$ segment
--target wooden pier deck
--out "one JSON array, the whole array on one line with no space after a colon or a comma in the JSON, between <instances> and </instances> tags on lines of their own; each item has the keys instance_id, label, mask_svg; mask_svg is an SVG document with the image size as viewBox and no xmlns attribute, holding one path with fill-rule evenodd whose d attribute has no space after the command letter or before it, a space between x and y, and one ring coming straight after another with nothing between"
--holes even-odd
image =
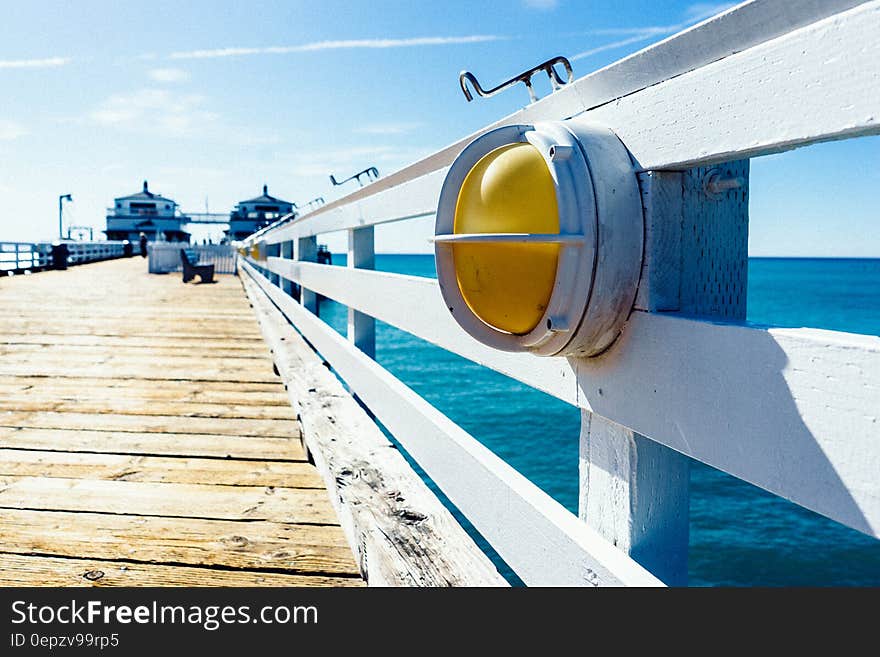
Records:
<instances>
[{"instance_id":1,"label":"wooden pier deck","mask_svg":"<svg viewBox=\"0 0 880 657\"><path fill-rule=\"evenodd\" d=\"M0 280L0 523L0 585L49 585L331 586L363 584L319 473L306 460L299 438L300 427L238 278L220 275L214 285L182 285L180 275L148 276L146 261L137 257Z\"/></svg>"}]
</instances>

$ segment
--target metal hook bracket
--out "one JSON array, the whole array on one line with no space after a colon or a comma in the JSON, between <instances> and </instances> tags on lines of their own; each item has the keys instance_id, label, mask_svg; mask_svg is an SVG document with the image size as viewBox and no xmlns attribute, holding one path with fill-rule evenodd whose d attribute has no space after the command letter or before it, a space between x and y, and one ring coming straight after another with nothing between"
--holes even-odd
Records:
<instances>
[{"instance_id":1,"label":"metal hook bracket","mask_svg":"<svg viewBox=\"0 0 880 657\"><path fill-rule=\"evenodd\" d=\"M338 186L355 179L362 188L365 184L361 181L361 177L365 176L369 182L379 179L379 174L378 170L375 166L371 166L341 181L337 181L334 175L330 173L330 179L333 186Z\"/></svg>"},{"instance_id":2,"label":"metal hook bracket","mask_svg":"<svg viewBox=\"0 0 880 657\"><path fill-rule=\"evenodd\" d=\"M530 95L530 103L535 103L538 99L532 86L532 75L542 71L546 73L551 83L554 92L571 82L573 78L572 68L568 58L557 56L538 65L488 90L483 89L474 75L468 71L462 71L459 76L460 86L468 103L473 100L473 95L468 85L469 82L478 96L485 97L493 96L510 87L520 82L524 83ZM560 64L564 67L567 79L563 79L554 67Z\"/></svg>"},{"instance_id":3,"label":"metal hook bracket","mask_svg":"<svg viewBox=\"0 0 880 657\"><path fill-rule=\"evenodd\" d=\"M305 203L303 207L307 209L307 211L314 209L321 206L325 204L324 198L319 196L314 199L310 200L309 202Z\"/></svg>"}]
</instances>

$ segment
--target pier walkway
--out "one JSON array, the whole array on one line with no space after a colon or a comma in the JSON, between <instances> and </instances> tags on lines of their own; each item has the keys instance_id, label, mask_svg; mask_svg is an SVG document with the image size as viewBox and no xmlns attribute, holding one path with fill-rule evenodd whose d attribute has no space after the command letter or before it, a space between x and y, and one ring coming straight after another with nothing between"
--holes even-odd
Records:
<instances>
[{"instance_id":1,"label":"pier walkway","mask_svg":"<svg viewBox=\"0 0 880 657\"><path fill-rule=\"evenodd\" d=\"M320 475L305 457L298 423L238 277L221 275L214 285L182 285L179 275L148 276L146 261L136 257L0 280L0 527L0 585L155 585L286 586L359 585L363 582Z\"/></svg>"}]
</instances>

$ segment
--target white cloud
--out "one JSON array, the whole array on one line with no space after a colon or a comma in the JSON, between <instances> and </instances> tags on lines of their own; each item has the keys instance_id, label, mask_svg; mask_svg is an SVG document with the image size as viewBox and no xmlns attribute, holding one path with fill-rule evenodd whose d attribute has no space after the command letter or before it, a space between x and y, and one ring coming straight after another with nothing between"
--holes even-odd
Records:
<instances>
[{"instance_id":1,"label":"white cloud","mask_svg":"<svg viewBox=\"0 0 880 657\"><path fill-rule=\"evenodd\" d=\"M201 96L193 94L174 94L164 89L144 89L126 94L118 94L110 97L97 109L90 114L90 118L97 123L124 128L135 128L142 127L148 130L174 135L184 136L201 131L219 118L217 114L204 109L205 99Z\"/></svg>"},{"instance_id":2,"label":"white cloud","mask_svg":"<svg viewBox=\"0 0 880 657\"><path fill-rule=\"evenodd\" d=\"M633 35L626 38L607 43L581 52L569 58L573 62L602 52L649 40L656 37L665 36L681 31L695 24L733 7L736 3L697 3L687 7L685 11L685 18L682 22L671 25L661 25L597 29L590 33L598 35Z\"/></svg>"},{"instance_id":3,"label":"white cloud","mask_svg":"<svg viewBox=\"0 0 880 657\"><path fill-rule=\"evenodd\" d=\"M366 124L353 129L355 133L370 135L381 135L385 136L392 135L399 135L409 133L424 125L418 122L399 122L397 123L388 123Z\"/></svg>"},{"instance_id":4,"label":"white cloud","mask_svg":"<svg viewBox=\"0 0 880 657\"><path fill-rule=\"evenodd\" d=\"M49 58L28 59L8 60L0 60L0 69L22 69L45 68L51 68L60 67L69 64L72 60L71 58L61 57L51 57Z\"/></svg>"},{"instance_id":5,"label":"white cloud","mask_svg":"<svg viewBox=\"0 0 880 657\"><path fill-rule=\"evenodd\" d=\"M556 8L559 4L558 0L523 0L523 4L528 8L536 9L541 10L551 10Z\"/></svg>"},{"instance_id":6,"label":"white cloud","mask_svg":"<svg viewBox=\"0 0 880 657\"><path fill-rule=\"evenodd\" d=\"M189 73L184 70L176 68L159 68L157 69L153 69L148 72L148 76L154 81L164 83L177 83L187 81L189 78Z\"/></svg>"},{"instance_id":7,"label":"white cloud","mask_svg":"<svg viewBox=\"0 0 880 657\"><path fill-rule=\"evenodd\" d=\"M440 37L422 37L398 39L377 39L335 40L315 42L291 46L247 47L235 47L176 52L170 55L170 59L196 59L230 57L272 54L287 54L328 50L353 49L377 49L479 43L496 41L508 38L496 35L468 35L466 36Z\"/></svg>"},{"instance_id":8,"label":"white cloud","mask_svg":"<svg viewBox=\"0 0 880 657\"><path fill-rule=\"evenodd\" d=\"M639 34L625 39L617 40L579 53L570 58L571 61L576 61L606 51L622 47L647 40L656 35L656 33L650 34Z\"/></svg>"},{"instance_id":9,"label":"white cloud","mask_svg":"<svg viewBox=\"0 0 880 657\"><path fill-rule=\"evenodd\" d=\"M86 121L127 131L146 132L160 136L191 138L218 143L247 147L265 146L280 143L279 135L251 125L234 126L224 121L220 114L209 109L209 100L202 95L176 92L163 88L146 88L128 93L117 94L109 97L85 117Z\"/></svg>"},{"instance_id":10,"label":"white cloud","mask_svg":"<svg viewBox=\"0 0 880 657\"><path fill-rule=\"evenodd\" d=\"M28 131L20 124L16 122L7 120L0 120L0 141L13 140L28 134Z\"/></svg>"}]
</instances>

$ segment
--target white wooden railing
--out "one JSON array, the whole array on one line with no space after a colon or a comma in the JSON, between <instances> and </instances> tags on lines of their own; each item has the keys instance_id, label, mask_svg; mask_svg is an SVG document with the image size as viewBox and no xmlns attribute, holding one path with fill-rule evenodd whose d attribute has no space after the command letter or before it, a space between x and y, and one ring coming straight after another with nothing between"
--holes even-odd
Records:
<instances>
[{"instance_id":1,"label":"white wooden railing","mask_svg":"<svg viewBox=\"0 0 880 657\"><path fill-rule=\"evenodd\" d=\"M37 270L49 267L51 263L51 244L41 243L9 242L0 242L0 272L7 272Z\"/></svg>"},{"instance_id":2,"label":"white wooden railing","mask_svg":"<svg viewBox=\"0 0 880 657\"><path fill-rule=\"evenodd\" d=\"M0 242L0 272L12 273L17 272L36 271L56 267L53 252L53 243ZM125 241L65 241L61 243L67 247L66 265L81 264L122 257L126 254Z\"/></svg>"},{"instance_id":3,"label":"white wooden railing","mask_svg":"<svg viewBox=\"0 0 880 657\"><path fill-rule=\"evenodd\" d=\"M122 257L125 255L125 241L103 241L83 242L75 241L65 242L68 248L68 264L81 264Z\"/></svg>"},{"instance_id":4,"label":"white wooden railing","mask_svg":"<svg viewBox=\"0 0 880 657\"><path fill-rule=\"evenodd\" d=\"M629 556L667 583L682 583L686 575L688 468L684 454L872 536L880 529L880 338L811 329L760 328L745 324L748 211L748 159L822 141L880 134L880 2L755 0L738 6L695 27L585 77L491 126L582 117L613 129L638 165L645 216L645 252L638 297L621 339L604 356L588 359L543 358L492 350L465 334L446 311L435 280L373 271L373 226L433 215L447 168L473 135L341 199L249 238L243 268L527 584L656 584ZM375 318L582 408L580 520L575 517L373 361ZM340 230L350 233L347 268L314 263L318 235ZM348 342L316 316L316 293L349 306ZM743 181L739 189L707 195L706 178L718 173ZM289 296L294 284L303 288L299 301Z\"/></svg>"}]
</instances>

